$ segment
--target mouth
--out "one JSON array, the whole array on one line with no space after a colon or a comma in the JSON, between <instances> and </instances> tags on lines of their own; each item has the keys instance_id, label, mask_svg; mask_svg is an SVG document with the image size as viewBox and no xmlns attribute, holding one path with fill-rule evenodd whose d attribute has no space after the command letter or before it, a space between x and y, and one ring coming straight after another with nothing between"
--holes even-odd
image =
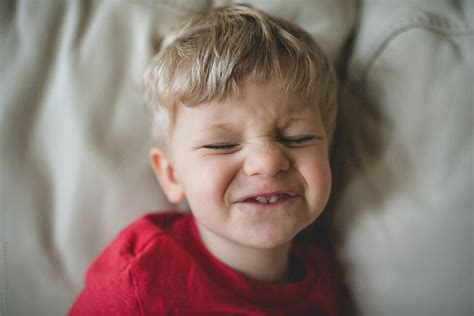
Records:
<instances>
[{"instance_id":1,"label":"mouth","mask_svg":"<svg viewBox=\"0 0 474 316\"><path fill-rule=\"evenodd\" d=\"M288 192L287 192L282 193L261 194L245 197L238 202L241 203L249 203L267 205L271 205L288 200L296 196L296 194Z\"/></svg>"}]
</instances>

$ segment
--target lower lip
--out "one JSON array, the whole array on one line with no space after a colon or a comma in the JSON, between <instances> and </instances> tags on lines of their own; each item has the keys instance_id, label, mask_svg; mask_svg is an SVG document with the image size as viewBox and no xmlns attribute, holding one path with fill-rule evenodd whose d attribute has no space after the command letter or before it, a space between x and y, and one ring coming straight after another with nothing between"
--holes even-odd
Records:
<instances>
[{"instance_id":1,"label":"lower lip","mask_svg":"<svg viewBox=\"0 0 474 316\"><path fill-rule=\"evenodd\" d=\"M295 199L296 196L286 196L273 203L262 203L255 201L238 202L240 203L238 204L257 206L255 207L270 208L282 205L291 201Z\"/></svg>"}]
</instances>

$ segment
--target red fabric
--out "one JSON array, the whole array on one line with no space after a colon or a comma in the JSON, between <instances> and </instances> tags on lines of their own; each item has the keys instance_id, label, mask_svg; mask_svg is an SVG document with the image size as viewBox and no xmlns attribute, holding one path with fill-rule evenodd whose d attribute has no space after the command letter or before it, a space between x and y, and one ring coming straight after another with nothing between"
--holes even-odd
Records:
<instances>
[{"instance_id":1,"label":"red fabric","mask_svg":"<svg viewBox=\"0 0 474 316\"><path fill-rule=\"evenodd\" d=\"M301 280L292 283L278 284L261 282L248 278L224 265L209 253L200 240L192 215L185 215L174 212L150 214L140 218L120 232L118 236L91 265L86 275L85 287L70 310L69 315L245 315L337 315L337 305L338 285L327 253L320 248L303 241L293 247L292 255L304 265L305 273Z\"/></svg>"}]
</instances>

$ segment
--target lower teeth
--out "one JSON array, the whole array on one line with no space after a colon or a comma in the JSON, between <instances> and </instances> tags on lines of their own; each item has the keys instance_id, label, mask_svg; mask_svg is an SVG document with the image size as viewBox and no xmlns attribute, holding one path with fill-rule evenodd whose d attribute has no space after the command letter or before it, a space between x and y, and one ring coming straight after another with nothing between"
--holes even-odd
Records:
<instances>
[{"instance_id":1,"label":"lower teeth","mask_svg":"<svg viewBox=\"0 0 474 316\"><path fill-rule=\"evenodd\" d=\"M267 199L269 198L262 197L258 197L255 199L258 203L263 204L271 204L275 203L279 201L279 199L278 197Z\"/></svg>"}]
</instances>

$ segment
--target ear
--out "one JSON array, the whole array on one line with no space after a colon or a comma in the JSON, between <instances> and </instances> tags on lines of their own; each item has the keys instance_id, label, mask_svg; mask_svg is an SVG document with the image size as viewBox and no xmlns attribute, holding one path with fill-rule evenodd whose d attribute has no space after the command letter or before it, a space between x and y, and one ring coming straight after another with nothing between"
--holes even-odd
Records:
<instances>
[{"instance_id":1,"label":"ear","mask_svg":"<svg viewBox=\"0 0 474 316\"><path fill-rule=\"evenodd\" d=\"M164 154L164 152L156 148L152 148L149 153L149 157L150 163L156 177L169 201L172 203L178 204L183 202L185 198L184 190L178 182L175 176L175 172L174 167L171 160Z\"/></svg>"}]
</instances>

